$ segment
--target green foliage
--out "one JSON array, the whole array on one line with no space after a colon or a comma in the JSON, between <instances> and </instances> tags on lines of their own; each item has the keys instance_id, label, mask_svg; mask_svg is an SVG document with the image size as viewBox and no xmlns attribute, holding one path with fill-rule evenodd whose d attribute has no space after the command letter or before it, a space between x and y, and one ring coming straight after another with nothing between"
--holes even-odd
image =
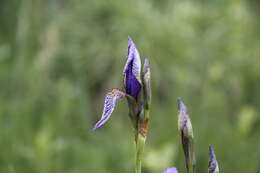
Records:
<instances>
[{"instance_id":1,"label":"green foliage","mask_svg":"<svg viewBox=\"0 0 260 173\"><path fill-rule=\"evenodd\" d=\"M213 144L221 172L252 173L260 173L260 125L260 91L260 62L259 1L249 2L245 0L191 1L187 0L143 1L134 0L130 1L102 0L91 1L69 0L2 0L0 7L0 151L0 173L54 173L58 172L73 173L94 172L99 173L134 172L134 147L131 126L128 118L127 104L124 102L116 109L109 122L101 129L93 134L90 129L101 116L104 96L107 88L122 86L122 72L127 51L127 35L131 36L137 45L142 55L150 57L152 78L153 100L151 108L151 122L145 155L144 172L158 173L167 167L176 166L181 172L185 172L184 160L177 128L177 96L182 97L187 105L193 126L197 159L197 170L202 173L207 171L208 144Z\"/></svg>"}]
</instances>

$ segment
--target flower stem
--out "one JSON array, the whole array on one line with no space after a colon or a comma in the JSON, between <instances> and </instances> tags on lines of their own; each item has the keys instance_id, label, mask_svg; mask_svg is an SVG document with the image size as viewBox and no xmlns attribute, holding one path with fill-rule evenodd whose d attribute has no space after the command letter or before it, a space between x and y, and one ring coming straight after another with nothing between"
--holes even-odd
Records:
<instances>
[{"instance_id":1,"label":"flower stem","mask_svg":"<svg viewBox=\"0 0 260 173\"><path fill-rule=\"evenodd\" d=\"M144 108L143 116L141 116L141 120L138 123L138 128L137 133L138 133L136 137L136 166L135 173L141 173L142 164L143 156L145 145L147 134L149 122L149 108L147 107Z\"/></svg>"},{"instance_id":2,"label":"flower stem","mask_svg":"<svg viewBox=\"0 0 260 173\"><path fill-rule=\"evenodd\" d=\"M144 149L146 138L146 137L144 138L139 132L138 135L136 143L136 164L135 173L141 173L142 164L143 156Z\"/></svg>"},{"instance_id":3,"label":"flower stem","mask_svg":"<svg viewBox=\"0 0 260 173\"><path fill-rule=\"evenodd\" d=\"M148 129L150 116L149 115L150 111L151 99L151 93L150 74L150 70L149 59L145 57L145 62L144 62L142 78L144 99L142 104L140 104L141 108L136 120L136 129L135 133L136 153L136 166L135 173L141 173L143 156L145 144L147 136Z\"/></svg>"}]
</instances>

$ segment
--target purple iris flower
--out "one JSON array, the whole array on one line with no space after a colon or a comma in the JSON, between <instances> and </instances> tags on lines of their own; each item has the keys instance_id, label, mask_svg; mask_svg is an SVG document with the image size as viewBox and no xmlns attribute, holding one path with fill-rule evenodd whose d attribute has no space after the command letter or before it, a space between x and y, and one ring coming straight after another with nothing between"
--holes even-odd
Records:
<instances>
[{"instance_id":1,"label":"purple iris flower","mask_svg":"<svg viewBox=\"0 0 260 173\"><path fill-rule=\"evenodd\" d=\"M124 83L126 92L124 92L118 89L113 89L107 93L105 98L104 107L101 119L96 123L93 129L94 130L95 130L101 127L107 122L115 108L117 101L124 97L128 97L128 102L130 99L135 106L136 106L137 100L142 87L141 82L141 62L139 53L134 43L130 37L128 37L128 50L127 61L125 65L123 73L124 73Z\"/></svg>"},{"instance_id":2,"label":"purple iris flower","mask_svg":"<svg viewBox=\"0 0 260 173\"><path fill-rule=\"evenodd\" d=\"M167 168L162 172L160 173L178 173L178 172L177 168L173 168L175 167L171 168Z\"/></svg>"},{"instance_id":3,"label":"purple iris flower","mask_svg":"<svg viewBox=\"0 0 260 173\"><path fill-rule=\"evenodd\" d=\"M135 44L134 43L130 37L128 37L128 50L127 61L125 65L123 73L124 75L124 82L126 93L132 96L133 97L137 100L139 94L142 86L141 85L141 63L140 56Z\"/></svg>"}]
</instances>

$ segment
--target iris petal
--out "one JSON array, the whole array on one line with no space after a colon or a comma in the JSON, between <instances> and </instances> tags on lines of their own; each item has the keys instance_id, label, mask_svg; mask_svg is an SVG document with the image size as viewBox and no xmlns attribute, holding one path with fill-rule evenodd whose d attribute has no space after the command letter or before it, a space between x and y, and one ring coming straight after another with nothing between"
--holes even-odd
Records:
<instances>
[{"instance_id":1,"label":"iris petal","mask_svg":"<svg viewBox=\"0 0 260 173\"><path fill-rule=\"evenodd\" d=\"M185 130L187 127L187 130L192 132L192 127L188 113L188 109L187 108L180 97L179 99L178 97L179 116L178 117L178 127L180 131Z\"/></svg>"},{"instance_id":2,"label":"iris petal","mask_svg":"<svg viewBox=\"0 0 260 173\"><path fill-rule=\"evenodd\" d=\"M123 73L124 73L124 82L127 95L128 94L132 96L136 99L137 99L141 89L141 81L140 83L141 75L141 62L139 53L134 43L130 37L128 39L128 50L127 61L125 65Z\"/></svg>"},{"instance_id":3,"label":"iris petal","mask_svg":"<svg viewBox=\"0 0 260 173\"><path fill-rule=\"evenodd\" d=\"M121 99L127 95L123 92L117 89L112 89L111 91L106 94L105 98L103 111L101 119L96 123L93 129L94 130L95 130L101 127L107 122L115 108L117 101Z\"/></svg>"},{"instance_id":4,"label":"iris petal","mask_svg":"<svg viewBox=\"0 0 260 173\"><path fill-rule=\"evenodd\" d=\"M174 168L167 168L162 172L160 173L178 173L178 170L177 169L173 167Z\"/></svg>"},{"instance_id":5,"label":"iris petal","mask_svg":"<svg viewBox=\"0 0 260 173\"><path fill-rule=\"evenodd\" d=\"M219 173L219 171L218 162L217 162L215 154L212 146L210 144L209 151L209 157L208 170L209 168L208 172L211 173Z\"/></svg>"}]
</instances>

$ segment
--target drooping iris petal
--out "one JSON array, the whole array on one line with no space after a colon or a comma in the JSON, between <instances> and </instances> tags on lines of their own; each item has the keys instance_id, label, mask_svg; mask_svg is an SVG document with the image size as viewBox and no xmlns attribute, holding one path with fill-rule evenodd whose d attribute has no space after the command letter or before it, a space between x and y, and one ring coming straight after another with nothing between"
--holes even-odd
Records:
<instances>
[{"instance_id":1,"label":"drooping iris petal","mask_svg":"<svg viewBox=\"0 0 260 173\"><path fill-rule=\"evenodd\" d=\"M126 96L127 95L123 92L117 89L112 89L111 91L106 94L105 98L103 111L101 119L96 123L93 129L94 130L98 129L106 123L110 117L116 105L117 101Z\"/></svg>"},{"instance_id":2,"label":"drooping iris petal","mask_svg":"<svg viewBox=\"0 0 260 173\"><path fill-rule=\"evenodd\" d=\"M125 65L123 73L124 73L124 82L127 95L128 94L132 96L136 99L137 99L141 89L141 62L139 53L134 43L130 37L128 37L128 50L127 61Z\"/></svg>"},{"instance_id":3,"label":"drooping iris petal","mask_svg":"<svg viewBox=\"0 0 260 173\"><path fill-rule=\"evenodd\" d=\"M171 168L167 168L162 172L160 173L178 173L178 172L177 168L173 168L175 167Z\"/></svg>"},{"instance_id":4,"label":"drooping iris petal","mask_svg":"<svg viewBox=\"0 0 260 173\"><path fill-rule=\"evenodd\" d=\"M212 146L210 144L209 151L209 157L208 168L208 172L211 173L219 173L219 169L217 159L216 161L216 157Z\"/></svg>"}]
</instances>

